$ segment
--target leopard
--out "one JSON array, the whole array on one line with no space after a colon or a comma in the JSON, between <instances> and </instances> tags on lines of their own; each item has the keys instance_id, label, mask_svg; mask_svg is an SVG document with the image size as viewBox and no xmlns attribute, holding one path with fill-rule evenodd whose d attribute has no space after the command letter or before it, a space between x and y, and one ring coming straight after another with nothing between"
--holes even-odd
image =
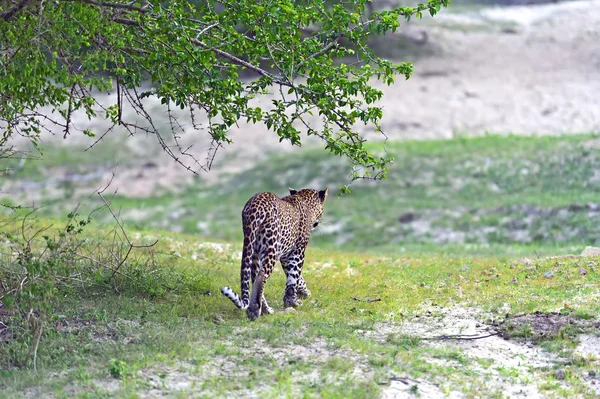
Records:
<instances>
[{"instance_id":1,"label":"leopard","mask_svg":"<svg viewBox=\"0 0 600 399\"><path fill-rule=\"evenodd\" d=\"M308 298L311 294L302 275L306 249L312 232L318 227L324 210L324 204L328 194L328 189L321 190L307 189L296 190L289 187L289 195L281 198L270 192L257 193L249 199L242 210L243 244L240 276L241 284L241 297L227 286L221 287L221 293L231 300L238 309L245 310L248 318L253 321L262 315L270 314L274 311L267 302L264 295L265 284L271 275L277 261L279 261L286 276L286 281L283 298L283 308L295 308L302 305L302 298ZM250 293L250 281L253 285Z\"/></svg>"}]
</instances>

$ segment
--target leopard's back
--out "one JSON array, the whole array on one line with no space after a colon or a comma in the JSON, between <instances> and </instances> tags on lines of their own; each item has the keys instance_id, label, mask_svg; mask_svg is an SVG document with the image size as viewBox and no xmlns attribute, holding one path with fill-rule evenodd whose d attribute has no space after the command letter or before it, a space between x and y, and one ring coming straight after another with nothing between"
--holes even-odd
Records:
<instances>
[{"instance_id":1,"label":"leopard's back","mask_svg":"<svg viewBox=\"0 0 600 399\"><path fill-rule=\"evenodd\" d=\"M246 204L242 212L242 220L245 240L248 239L254 246L256 251L261 252L273 248L278 259L296 245L299 240L301 232L299 228L302 218L301 211L290 202L280 198L272 193L266 192L254 195Z\"/></svg>"}]
</instances>

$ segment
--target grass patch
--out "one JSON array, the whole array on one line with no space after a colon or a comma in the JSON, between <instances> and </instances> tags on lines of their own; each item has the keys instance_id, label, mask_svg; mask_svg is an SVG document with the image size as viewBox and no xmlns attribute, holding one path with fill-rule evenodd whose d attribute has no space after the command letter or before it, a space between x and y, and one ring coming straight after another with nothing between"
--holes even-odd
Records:
<instances>
[{"instance_id":1,"label":"grass patch","mask_svg":"<svg viewBox=\"0 0 600 399\"><path fill-rule=\"evenodd\" d=\"M130 233L139 243L161 238L152 250L138 250L133 258L122 265L125 277L118 281L110 280L110 275L84 262L72 266L73 275L86 276L85 284L59 285L51 299L53 308L38 351L38 375L31 370L31 362L19 368L9 360L21 350L15 339L6 339L0 352L0 386L6 398L43 392L54 397L143 397L151 391L182 396L218 397L226 395L280 397L375 397L396 378L413 378L422 393L431 388L446 392L458 390L468 396L495 396L497 391L486 383L469 352L442 342L439 347L425 342L416 334L403 331L403 323L423 313L423 304L435 302L440 308L433 316L443 319L447 306L481 308L500 319L509 307L512 313L557 312L568 304L571 313L595 319L600 316L600 304L593 299L600 281L600 270L583 259L574 258L538 260L533 267L489 257L410 256L357 254L312 248L308 252L304 275L313 294L296 313L276 313L251 322L218 292L222 285L238 286L240 243L210 245L190 235L142 231ZM267 285L265 294L274 307L280 306L285 277L278 267ZM91 242L108 233L91 225L79 237ZM563 330L545 342L561 345L578 331ZM597 366L597 359L569 365L577 369ZM374 303L358 302L351 297L365 298L373 296L382 300ZM506 378L514 378L514 368L504 367ZM577 272L584 262L589 272L584 276ZM584 397L590 397L579 383L573 383ZM0 271L2 280L12 272L3 267ZM10 315L1 312L5 325L10 325ZM555 273L552 279L543 277L547 269ZM3 245L4 261L12 259ZM380 330L385 325L393 330Z\"/></svg>"},{"instance_id":2,"label":"grass patch","mask_svg":"<svg viewBox=\"0 0 600 399\"><path fill-rule=\"evenodd\" d=\"M25 150L26 156L22 159L0 159L0 170L5 170L9 172L1 176L12 181L27 180L33 186L37 183L42 182L53 176L50 172L60 168L71 174L81 174L80 178L84 178L92 173L104 168L107 164L112 165L117 163L121 166L126 166L131 163L131 155L121 143L115 140L102 140L93 149L87 150L87 147L68 146L52 144L45 144L41 153L32 147Z\"/></svg>"},{"instance_id":3,"label":"grass patch","mask_svg":"<svg viewBox=\"0 0 600 399\"><path fill-rule=\"evenodd\" d=\"M327 201L324 219L313 240L313 245L350 251L381 253L452 253L518 256L549 255L580 252L585 245L600 245L600 205L597 200L600 190L600 153L594 150L598 138L594 135L573 135L554 137L490 136L444 140L388 142L384 149L396 159L389 171L388 180L376 182L360 181L352 184L352 195L340 197L331 194ZM112 202L131 227L178 231L232 241L241 240L240 211L247 200L256 192L269 191L285 196L287 186L320 188L327 186L335 193L335 188L347 182L348 165L319 149L305 149L291 154L277 155L246 170L223 178L218 184L207 186L203 181L197 181L174 197L167 193L145 198L127 198L117 195ZM40 214L51 217L66 215L69 203L62 198L45 202ZM370 143L370 150L384 151L382 144ZM98 205L89 200L86 193L86 211ZM70 201L81 200L76 195Z\"/></svg>"}]
</instances>

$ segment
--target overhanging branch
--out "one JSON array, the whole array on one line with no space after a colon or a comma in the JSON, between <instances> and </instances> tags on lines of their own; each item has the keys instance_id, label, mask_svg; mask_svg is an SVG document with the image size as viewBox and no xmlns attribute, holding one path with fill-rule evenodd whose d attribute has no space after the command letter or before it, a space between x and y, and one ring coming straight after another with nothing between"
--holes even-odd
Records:
<instances>
[{"instance_id":1,"label":"overhanging branch","mask_svg":"<svg viewBox=\"0 0 600 399\"><path fill-rule=\"evenodd\" d=\"M8 21L13 17L26 6L28 6L26 5L32 1L30 0L23 0L18 3L12 8L0 14L0 18L5 19L3 20Z\"/></svg>"},{"instance_id":2,"label":"overhanging branch","mask_svg":"<svg viewBox=\"0 0 600 399\"><path fill-rule=\"evenodd\" d=\"M83 3L100 7L105 8L109 8L129 10L136 11L142 13L148 12L148 6L150 5L148 2L144 1L142 6L136 6L132 4L135 2L127 3L119 3L103 2L91 0L61 0L66 1Z\"/></svg>"}]
</instances>

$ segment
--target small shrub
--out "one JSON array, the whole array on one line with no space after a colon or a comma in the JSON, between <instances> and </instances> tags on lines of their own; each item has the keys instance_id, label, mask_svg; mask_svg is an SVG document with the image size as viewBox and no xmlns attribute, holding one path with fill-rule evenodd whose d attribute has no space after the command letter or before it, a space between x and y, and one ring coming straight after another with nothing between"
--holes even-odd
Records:
<instances>
[{"instance_id":1,"label":"small shrub","mask_svg":"<svg viewBox=\"0 0 600 399\"><path fill-rule=\"evenodd\" d=\"M35 370L37 367L37 350L49 317L53 312L53 298L57 290L57 286L66 281L70 281L77 272L74 255L81 242L77 237L86 225L90 223L90 219L80 219L78 213L70 213L67 217L67 223L64 229L53 235L48 234L49 226L40 227L32 216L35 210L16 218L4 225L5 230L0 235L5 240L4 247L7 251L0 254L3 260L0 275L5 293L0 298L9 315L6 322L13 345L10 349L8 359L1 359L10 366L26 366L31 359ZM13 229L5 229L12 224Z\"/></svg>"},{"instance_id":2,"label":"small shrub","mask_svg":"<svg viewBox=\"0 0 600 399\"><path fill-rule=\"evenodd\" d=\"M127 375L129 374L129 368L127 363L121 360L113 359L111 359L109 363L109 372L112 377L116 379L122 379Z\"/></svg>"}]
</instances>

